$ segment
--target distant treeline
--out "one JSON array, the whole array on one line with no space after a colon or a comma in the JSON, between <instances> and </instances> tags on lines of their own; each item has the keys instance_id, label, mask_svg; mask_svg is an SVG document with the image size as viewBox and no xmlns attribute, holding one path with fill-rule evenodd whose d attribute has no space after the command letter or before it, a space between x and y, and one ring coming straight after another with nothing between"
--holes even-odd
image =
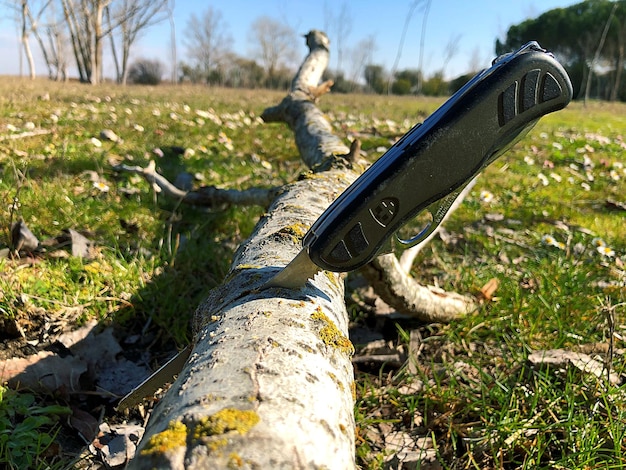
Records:
<instances>
[{"instance_id":1,"label":"distant treeline","mask_svg":"<svg viewBox=\"0 0 626 470\"><path fill-rule=\"evenodd\" d=\"M507 52L530 40L537 40L543 47L552 51L565 67L570 75L577 98L626 101L626 84L624 78L626 39L626 0L613 1L605 0L588 0L566 8L559 8L548 11L534 19L530 19L509 28L504 42L496 40L496 52L499 54Z\"/></svg>"},{"instance_id":2,"label":"distant treeline","mask_svg":"<svg viewBox=\"0 0 626 470\"><path fill-rule=\"evenodd\" d=\"M251 48L249 57L241 57L232 50L233 39L220 11L210 6L203 11L191 14L183 30L184 62L177 57L173 0L39 0L8 1L21 32L20 41L31 79L36 77L35 63L30 44L32 40L39 45L50 79L68 80L70 68L77 71L80 81L95 84L110 77L113 72L118 83L159 84L168 70L168 81L202 83L232 87L285 89L289 87L300 57L301 40L293 29L281 20L266 16L257 17L250 24L248 38ZM495 41L495 56L514 50L533 39L555 54L569 72L578 98L626 101L626 86L624 79L626 44L626 0L588 0L569 7L550 10L535 18L510 27L504 39ZM375 39L371 34L350 45L346 40L350 24L349 6L345 2L340 5L325 3L325 15L330 19L333 50L338 62L326 72L325 79L333 79L333 92L363 92L383 94L448 95L459 89L477 70L449 81L445 79L444 68L426 78L420 68L389 71L374 62ZM166 21L170 24L171 50L157 59L143 58L130 62L137 39L149 28ZM446 49L444 64L457 52L458 36ZM113 70L104 71L104 52L114 63Z\"/></svg>"},{"instance_id":3,"label":"distant treeline","mask_svg":"<svg viewBox=\"0 0 626 470\"><path fill-rule=\"evenodd\" d=\"M626 0L588 0L568 7L550 10L535 18L510 27L504 40L497 39L495 43L495 54L500 55L514 50L531 40L538 41L541 46L553 52L569 73L578 99L596 99L614 101L626 101L626 83L624 76L626 45ZM430 96L441 96L453 93L472 77L476 71L458 77L449 81L445 80L443 70L425 78L421 71L414 69L401 70L392 74L380 65L369 64L362 67L362 76L348 80L342 72L327 71L326 77L335 80L333 92L366 92L382 94L418 94ZM227 86L285 88L289 86L292 74L290 69L276 70L270 82L262 66L249 59L238 59L222 70L213 69L211 76L199 76L200 69L184 64L180 69L180 80L196 82L200 81Z\"/></svg>"}]
</instances>

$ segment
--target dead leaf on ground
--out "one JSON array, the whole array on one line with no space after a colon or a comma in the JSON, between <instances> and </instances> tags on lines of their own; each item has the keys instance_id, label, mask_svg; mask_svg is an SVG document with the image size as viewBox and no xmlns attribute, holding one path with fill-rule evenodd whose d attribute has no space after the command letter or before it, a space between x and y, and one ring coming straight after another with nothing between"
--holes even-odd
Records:
<instances>
[{"instance_id":1,"label":"dead leaf on ground","mask_svg":"<svg viewBox=\"0 0 626 470\"><path fill-rule=\"evenodd\" d=\"M11 231L11 246L15 253L22 251L29 253L35 251L39 246L39 241L35 235L31 231L26 224L23 219L21 219L13 225Z\"/></svg>"},{"instance_id":2,"label":"dead leaf on ground","mask_svg":"<svg viewBox=\"0 0 626 470\"><path fill-rule=\"evenodd\" d=\"M79 232L71 228L63 230L61 234L53 238L48 239L42 242L42 245L52 250L49 256L57 258L64 257L62 248L69 246L72 256L85 259L90 260L94 257L94 242L89 239Z\"/></svg>"},{"instance_id":3,"label":"dead leaf on ground","mask_svg":"<svg viewBox=\"0 0 626 470\"><path fill-rule=\"evenodd\" d=\"M0 381L9 383L12 388L27 388L37 392L49 393L64 387L71 391L80 389L79 377L87 371L86 363L73 356L62 357L51 351L39 351L38 353L22 358L12 358L5 361L0 371Z\"/></svg>"},{"instance_id":4,"label":"dead leaf on ground","mask_svg":"<svg viewBox=\"0 0 626 470\"><path fill-rule=\"evenodd\" d=\"M83 327L60 335L51 339L51 343L58 344L67 354L61 355L49 350L41 351L25 357L7 359L0 370L0 382L8 381L12 387L23 387L49 394L58 390L75 391L84 391L85 387L94 388L97 384L104 393L109 393L113 396L122 396L132 389L140 379L148 376L150 371L145 361L138 364L128 360L121 356L122 349L114 335L112 328L107 328L100 332L96 332L98 322L94 320Z\"/></svg>"},{"instance_id":5,"label":"dead leaf on ground","mask_svg":"<svg viewBox=\"0 0 626 470\"><path fill-rule=\"evenodd\" d=\"M95 417L88 412L74 406L71 406L72 412L68 420L70 426L77 431L86 443L91 443L96 436L99 428L99 422Z\"/></svg>"},{"instance_id":6,"label":"dead leaf on ground","mask_svg":"<svg viewBox=\"0 0 626 470\"><path fill-rule=\"evenodd\" d=\"M396 468L400 469L409 468L425 468L424 465L435 460L438 452L433 448L432 438L428 437L415 438L408 433L400 431L396 431L385 435L385 450L392 453L386 457L386 462L392 465L385 468ZM398 466L393 467L394 461Z\"/></svg>"},{"instance_id":7,"label":"dead leaf on ground","mask_svg":"<svg viewBox=\"0 0 626 470\"><path fill-rule=\"evenodd\" d=\"M99 456L105 464L110 468L114 468L123 467L135 456L136 448L144 433L144 428L136 424L123 424L112 426L105 423L100 425L100 431L89 447L92 453Z\"/></svg>"},{"instance_id":8,"label":"dead leaf on ground","mask_svg":"<svg viewBox=\"0 0 626 470\"><path fill-rule=\"evenodd\" d=\"M538 365L547 364L559 367L564 367L571 365L578 369L582 372L588 374L593 375L599 378L607 378L607 370L604 364L588 355L580 352L576 352L562 349L555 349L553 350L541 350L533 352L528 356L528 360L534 365ZM621 382L621 378L618 374L611 372L608 376L609 382L614 385L619 385Z\"/></svg>"},{"instance_id":9,"label":"dead leaf on ground","mask_svg":"<svg viewBox=\"0 0 626 470\"><path fill-rule=\"evenodd\" d=\"M104 129L100 131L100 137L101 139L110 141L115 143L120 142L122 142L121 138L113 131L110 129Z\"/></svg>"},{"instance_id":10,"label":"dead leaf on ground","mask_svg":"<svg viewBox=\"0 0 626 470\"><path fill-rule=\"evenodd\" d=\"M72 256L80 258L88 259L92 258L91 248L93 247L93 242L75 230L71 229L64 230L65 239L69 240L71 247Z\"/></svg>"}]
</instances>

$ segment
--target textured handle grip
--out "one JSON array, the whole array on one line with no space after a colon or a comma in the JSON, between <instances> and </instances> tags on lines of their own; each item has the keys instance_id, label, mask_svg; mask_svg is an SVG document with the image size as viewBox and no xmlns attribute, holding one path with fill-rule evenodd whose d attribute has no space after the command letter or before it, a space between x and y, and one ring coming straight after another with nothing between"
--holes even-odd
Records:
<instances>
[{"instance_id":1,"label":"textured handle grip","mask_svg":"<svg viewBox=\"0 0 626 470\"><path fill-rule=\"evenodd\" d=\"M364 265L376 256L387 239L408 221L426 208L462 187L526 133L541 116L565 107L572 98L572 86L566 72L553 56L539 48L537 43L529 43L517 52L495 62L492 67L478 74L421 124L410 130L340 196L311 227L304 240L312 261L325 270L348 272Z\"/></svg>"}]
</instances>

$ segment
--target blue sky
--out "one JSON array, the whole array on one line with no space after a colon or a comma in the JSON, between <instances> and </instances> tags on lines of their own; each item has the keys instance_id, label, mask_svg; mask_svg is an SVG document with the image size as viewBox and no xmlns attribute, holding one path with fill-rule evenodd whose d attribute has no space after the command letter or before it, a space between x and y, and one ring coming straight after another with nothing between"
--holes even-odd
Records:
<instances>
[{"instance_id":1,"label":"blue sky","mask_svg":"<svg viewBox=\"0 0 626 470\"><path fill-rule=\"evenodd\" d=\"M221 13L224 26L234 40L233 47L238 54L245 56L251 51L248 30L253 21L264 14L289 25L302 35L312 29L325 29L325 11L337 16L343 4L350 14L350 32L345 41L345 48L353 47L361 40L371 35L374 39L373 62L382 65L388 70L392 68L396 57L406 17L413 0L329 0L317 2L302 0L230 0L224 1L176 0L175 11L178 57L185 60L184 30L191 13L201 14L209 5ZM465 73L475 66L482 68L488 65L493 57L495 40L503 37L510 26L554 8L567 6L580 2L576 0L432 0L425 31L423 66L427 76L443 68L447 46L458 39L457 52L445 67L444 72L448 79ZM5 6L0 8L0 75L19 73L19 52L17 28ZM142 36L132 52L133 57L158 58L169 65L170 59L170 32L168 22L153 27ZM398 68L417 68L419 61L419 48L422 32L423 8L418 7L414 12L408 28ZM37 72L45 75L46 69L39 56L38 46L33 38L31 45L38 59ZM328 30L331 41L331 67L336 67L337 53L332 48L332 30ZM304 56L306 49L303 39L298 50ZM348 67L349 58L344 57L344 67Z\"/></svg>"}]
</instances>

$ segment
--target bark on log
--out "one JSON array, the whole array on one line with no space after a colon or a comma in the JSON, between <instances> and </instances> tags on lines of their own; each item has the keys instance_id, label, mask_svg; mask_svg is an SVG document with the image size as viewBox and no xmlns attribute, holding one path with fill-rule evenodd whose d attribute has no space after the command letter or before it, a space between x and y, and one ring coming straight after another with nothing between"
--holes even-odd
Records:
<instances>
[{"instance_id":1,"label":"bark on log","mask_svg":"<svg viewBox=\"0 0 626 470\"><path fill-rule=\"evenodd\" d=\"M300 252L302 238L310 226L336 197L357 178L362 168L353 162L358 151L358 142L349 149L336 135L315 102L328 85L317 86L328 63L328 38L322 33L313 30L306 37L310 52L293 81L291 92L279 105L266 110L262 116L267 122L284 121L291 127L302 159L313 170L296 183L283 187L251 236L238 250L224 284L211 292L196 314L193 351L182 372L155 409L131 468L211 469L232 468L284 469L326 468L349 469L355 467L354 440L352 345L348 338L348 322L342 276L334 273L321 273L301 289L259 289ZM161 187L154 169L127 169L139 173ZM189 193L177 193L171 193L187 199ZM382 270L383 279L391 271Z\"/></svg>"},{"instance_id":2,"label":"bark on log","mask_svg":"<svg viewBox=\"0 0 626 470\"><path fill-rule=\"evenodd\" d=\"M176 469L205 468L337 468L354 468L354 440L352 346L347 336L348 323L341 276L324 273L298 291L278 289L257 290L298 253L304 233L336 196L356 178L356 173L338 165L331 170L309 175L302 180L285 188L250 238L237 252L225 284L213 291L197 313L195 346L183 371L154 411L138 454L130 466L135 469L170 468ZM329 126L305 93L296 88L274 112L293 117L291 121L303 159L312 167L336 153L348 153L349 149L335 139L326 140ZM308 35L311 51L300 71L309 74L293 83L318 83L328 59L327 40L321 33L313 32Z\"/></svg>"}]
</instances>

